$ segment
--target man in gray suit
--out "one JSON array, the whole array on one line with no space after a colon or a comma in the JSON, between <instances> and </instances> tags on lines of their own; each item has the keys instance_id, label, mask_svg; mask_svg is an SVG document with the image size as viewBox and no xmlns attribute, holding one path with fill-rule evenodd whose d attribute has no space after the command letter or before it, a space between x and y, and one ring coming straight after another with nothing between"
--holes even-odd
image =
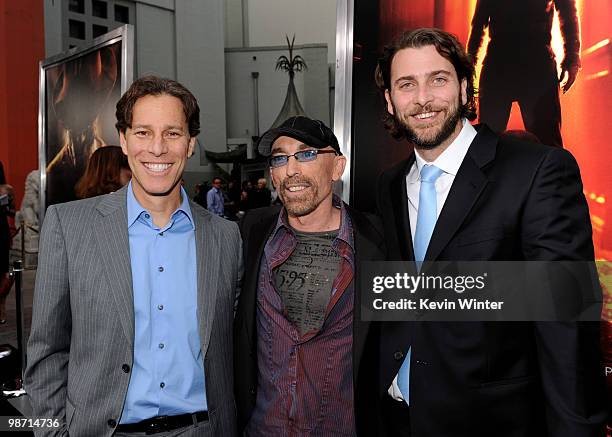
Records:
<instances>
[{"instance_id":1,"label":"man in gray suit","mask_svg":"<svg viewBox=\"0 0 612 437\"><path fill-rule=\"evenodd\" d=\"M105 436L125 436L157 433L161 436L231 436L236 433L232 367L232 327L234 303L241 272L241 244L237 226L190 202L180 183L186 161L192 154L199 128L199 107L193 95L178 82L150 76L137 80L117 103L117 129L133 175L129 186L108 195L48 207L42 231L25 384L36 417L58 417L63 424L59 429L46 429L40 435Z\"/></svg>"}]
</instances>

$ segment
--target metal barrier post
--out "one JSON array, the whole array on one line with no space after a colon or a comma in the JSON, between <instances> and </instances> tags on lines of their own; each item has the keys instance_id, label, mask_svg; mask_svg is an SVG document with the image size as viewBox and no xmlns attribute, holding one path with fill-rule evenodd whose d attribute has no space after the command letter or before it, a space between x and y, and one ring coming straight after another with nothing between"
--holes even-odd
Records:
<instances>
[{"instance_id":1,"label":"metal barrier post","mask_svg":"<svg viewBox=\"0 0 612 437\"><path fill-rule=\"evenodd\" d=\"M22 260L16 260L13 264L13 273L15 277L15 288L16 310L17 347L20 355L20 360L19 364L22 372L21 371L22 377L25 370L26 362L26 353L23 340L23 314L22 291L22 286L23 264Z\"/></svg>"}]
</instances>

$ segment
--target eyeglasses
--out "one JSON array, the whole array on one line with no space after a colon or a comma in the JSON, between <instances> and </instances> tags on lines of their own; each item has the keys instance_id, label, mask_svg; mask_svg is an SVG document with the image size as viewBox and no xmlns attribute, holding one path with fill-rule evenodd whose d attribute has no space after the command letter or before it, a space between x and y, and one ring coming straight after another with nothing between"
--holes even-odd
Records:
<instances>
[{"instance_id":1,"label":"eyeglasses","mask_svg":"<svg viewBox=\"0 0 612 437\"><path fill-rule=\"evenodd\" d=\"M337 154L337 152L333 150L326 150L311 149L307 150L299 151L291 155L278 155L272 156L268 159L270 167L275 168L281 167L287 164L290 157L294 157L298 162L308 162L316 160L318 154L326 154L330 153Z\"/></svg>"}]
</instances>

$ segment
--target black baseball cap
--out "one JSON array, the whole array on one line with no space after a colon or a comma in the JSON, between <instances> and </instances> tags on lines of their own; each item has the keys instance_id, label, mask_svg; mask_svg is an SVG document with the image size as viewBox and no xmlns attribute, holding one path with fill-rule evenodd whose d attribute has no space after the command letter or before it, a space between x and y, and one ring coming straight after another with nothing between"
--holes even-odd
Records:
<instances>
[{"instance_id":1,"label":"black baseball cap","mask_svg":"<svg viewBox=\"0 0 612 437\"><path fill-rule=\"evenodd\" d=\"M279 127L271 129L262 135L258 143L258 152L264 156L270 156L272 145L280 136L287 136L300 141L309 146L320 149L330 146L340 155L342 155L337 139L332 130L319 120L314 120L304 116L294 116L284 121Z\"/></svg>"}]
</instances>

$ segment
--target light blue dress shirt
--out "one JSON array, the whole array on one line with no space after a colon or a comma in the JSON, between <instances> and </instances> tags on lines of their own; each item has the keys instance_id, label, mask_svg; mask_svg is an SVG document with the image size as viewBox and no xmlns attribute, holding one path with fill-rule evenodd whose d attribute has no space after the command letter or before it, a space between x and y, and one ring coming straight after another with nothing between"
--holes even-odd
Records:
<instances>
[{"instance_id":1,"label":"light blue dress shirt","mask_svg":"<svg viewBox=\"0 0 612 437\"><path fill-rule=\"evenodd\" d=\"M174 415L207 410L203 361L197 316L197 277L195 228L186 193L181 189L182 203L173 214L168 224L162 229L153 224L152 217L135 199L130 181L127 193L128 230L133 286L135 320L134 361L126 399L120 423L133 423L159 415Z\"/></svg>"},{"instance_id":2,"label":"light blue dress shirt","mask_svg":"<svg viewBox=\"0 0 612 437\"><path fill-rule=\"evenodd\" d=\"M207 209L214 214L221 216L225 215L224 214L224 198L222 193L220 189L213 187L207 193Z\"/></svg>"}]
</instances>

